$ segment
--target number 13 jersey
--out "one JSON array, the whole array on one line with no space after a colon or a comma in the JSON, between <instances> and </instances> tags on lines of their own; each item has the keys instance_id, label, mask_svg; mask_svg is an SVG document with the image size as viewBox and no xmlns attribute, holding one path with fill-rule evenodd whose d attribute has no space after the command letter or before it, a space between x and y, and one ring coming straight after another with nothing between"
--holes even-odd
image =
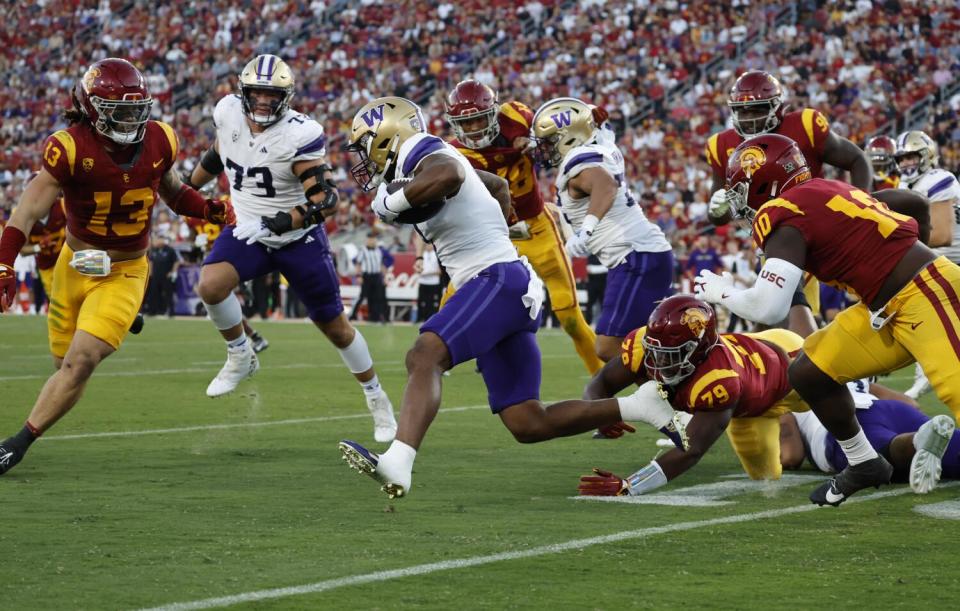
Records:
<instances>
[{"instance_id":1,"label":"number 13 jersey","mask_svg":"<svg viewBox=\"0 0 960 611\"><path fill-rule=\"evenodd\" d=\"M231 94L221 99L214 110L214 120L219 152L230 187L231 199L238 222L257 221L263 216L272 217L279 211L287 211L307 201L303 188L292 167L295 162L322 159L325 155L325 136L322 126L313 119L289 108L278 122L268 127L262 133L252 133L243 113L240 97ZM309 229L302 229L288 232L280 236L272 235L258 240L266 246L277 248L300 239Z\"/></svg>"},{"instance_id":2,"label":"number 13 jersey","mask_svg":"<svg viewBox=\"0 0 960 611\"><path fill-rule=\"evenodd\" d=\"M894 212L865 192L841 181L821 179L812 179L793 188L761 206L753 222L754 241L762 249L771 234L780 226L793 227L801 233L807 247L804 269L823 281L841 285L855 292L866 305L871 304L886 279L911 246L918 241L918 224L913 218Z\"/></svg>"}]
</instances>

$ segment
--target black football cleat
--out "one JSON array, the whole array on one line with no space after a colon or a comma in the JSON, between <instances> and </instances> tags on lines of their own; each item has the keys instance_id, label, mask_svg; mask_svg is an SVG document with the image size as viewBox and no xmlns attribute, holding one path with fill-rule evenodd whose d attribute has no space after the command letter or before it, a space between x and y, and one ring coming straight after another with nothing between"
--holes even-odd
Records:
<instances>
[{"instance_id":1,"label":"black football cleat","mask_svg":"<svg viewBox=\"0 0 960 611\"><path fill-rule=\"evenodd\" d=\"M130 333L135 334L139 334L142 330L144 326L145 322L144 317L142 313L137 313L137 314L129 329Z\"/></svg>"},{"instance_id":2,"label":"black football cleat","mask_svg":"<svg viewBox=\"0 0 960 611\"><path fill-rule=\"evenodd\" d=\"M893 473L893 466L881 456L853 466L849 466L813 491L810 496L811 502L820 506L827 505L837 507L849 497L860 490L871 487L878 488L882 485L889 483Z\"/></svg>"},{"instance_id":3,"label":"black football cleat","mask_svg":"<svg viewBox=\"0 0 960 611\"><path fill-rule=\"evenodd\" d=\"M23 450L17 448L10 443L10 438L0 442L0 475L2 475L18 464L22 459L25 453Z\"/></svg>"}]
</instances>

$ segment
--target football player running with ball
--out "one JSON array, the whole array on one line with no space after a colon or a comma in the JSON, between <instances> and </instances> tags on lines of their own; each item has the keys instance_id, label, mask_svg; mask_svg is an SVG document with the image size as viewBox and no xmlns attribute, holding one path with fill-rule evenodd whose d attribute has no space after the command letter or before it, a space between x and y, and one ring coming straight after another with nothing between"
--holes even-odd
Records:
<instances>
[{"instance_id":1,"label":"football player running with ball","mask_svg":"<svg viewBox=\"0 0 960 611\"><path fill-rule=\"evenodd\" d=\"M66 240L55 263L49 296L48 335L56 371L46 382L21 432L0 443L0 475L20 462L32 442L74 407L98 364L119 348L140 308L148 277L148 251L152 210L159 197L176 213L219 223L226 221L227 209L222 203L205 199L193 189L182 184L174 168L179 146L177 136L168 124L149 120L152 101L141 73L125 59L106 58L91 65L73 91L73 109L65 113L70 126L49 136L44 143L41 171L29 182L0 240L0 312L12 304L15 287L12 262L25 243L30 230L58 206L61 190L66 221Z\"/></svg>"},{"instance_id":2,"label":"football player running with ball","mask_svg":"<svg viewBox=\"0 0 960 611\"><path fill-rule=\"evenodd\" d=\"M401 97L383 97L366 104L353 119L348 148L360 158L351 173L364 190L378 189L371 207L386 222L413 222L424 239L432 243L456 290L446 305L420 328L420 335L406 357L408 376L396 439L385 453L377 455L356 442L345 440L339 446L345 460L354 468L375 478L391 498L409 493L416 453L441 404L442 372L475 357L488 392L489 405L519 442L531 443L583 432L623 420L635 420L632 397L592 402L576 400L544 406L540 401L541 359L535 337L544 295L542 282L525 260L519 257L508 236L507 220L511 201L507 182L494 174L476 170L456 148L427 133L420 107Z\"/></svg>"},{"instance_id":3,"label":"football player running with ball","mask_svg":"<svg viewBox=\"0 0 960 611\"><path fill-rule=\"evenodd\" d=\"M706 301L721 304L744 319L770 324L785 318L793 294L805 270L825 281L841 284L861 297L861 302L841 312L830 324L804 339L803 352L789 367L790 382L824 425L836 437L850 465L811 494L813 503L838 505L860 489L889 483L893 467L872 448L857 422L847 382L893 371L916 361L922 365L941 400L960 416L960 298L960 268L921 243L918 235L929 231L913 218L897 212L864 191L840 181L812 178L805 159L795 142L783 136L768 134L747 140L734 150L726 173L733 211L752 221L754 240L768 257L753 288L736 290L731 279L705 271L696 279L696 294ZM909 192L890 189L875 194L888 202L906 203L919 200L924 220L929 222L926 200Z\"/></svg>"},{"instance_id":4,"label":"football player running with ball","mask_svg":"<svg viewBox=\"0 0 960 611\"><path fill-rule=\"evenodd\" d=\"M623 157L615 144L612 131L596 124L592 107L575 98L557 98L542 105L533 118L533 130L541 162L546 166L558 168L556 185L561 211L575 232L566 243L566 251L573 257L585 257L594 254L609 271L601 315L596 325L598 357L605 362L618 355L621 342L628 333L645 324L656 303L671 294L674 269L674 260L671 246L658 226L648 221L632 195L626 181Z\"/></svg>"},{"instance_id":5,"label":"football player running with ball","mask_svg":"<svg viewBox=\"0 0 960 611\"><path fill-rule=\"evenodd\" d=\"M209 397L217 397L233 391L241 381L259 370L258 359L243 327L241 305L234 292L238 284L273 271L280 271L307 309L309 317L337 349L344 363L361 385L375 425L375 440L382 442L392 441L396 428L392 405L378 380L366 341L344 316L337 275L322 220L333 213L338 200L336 187L330 180L331 168L325 162L325 138L322 127L315 120L288 107L294 92L294 75L285 62L275 55L260 55L248 63L239 76L240 95L229 95L220 100L215 109L216 140L195 169L190 182L200 187L224 170L230 184L230 199L237 217L237 227L225 227L203 265L197 290L211 319L227 343L227 362L205 391Z\"/></svg>"}]
</instances>

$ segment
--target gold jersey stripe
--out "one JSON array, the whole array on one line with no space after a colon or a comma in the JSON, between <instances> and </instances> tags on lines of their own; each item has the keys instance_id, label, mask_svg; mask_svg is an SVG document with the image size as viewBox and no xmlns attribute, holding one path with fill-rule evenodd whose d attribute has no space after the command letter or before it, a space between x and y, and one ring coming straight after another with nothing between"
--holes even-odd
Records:
<instances>
[{"instance_id":1,"label":"gold jersey stripe","mask_svg":"<svg viewBox=\"0 0 960 611\"><path fill-rule=\"evenodd\" d=\"M805 215L805 213L799 209L797 205L783 198L776 198L767 202L757 211L757 215L769 208L778 207L785 208L798 215Z\"/></svg>"},{"instance_id":2,"label":"gold jersey stripe","mask_svg":"<svg viewBox=\"0 0 960 611\"><path fill-rule=\"evenodd\" d=\"M715 369L710 371L698 379L691 389L689 397L688 407L692 408L695 406L696 400L703 390L712 384L720 380L733 377L738 377L737 372L729 369Z\"/></svg>"},{"instance_id":3,"label":"gold jersey stripe","mask_svg":"<svg viewBox=\"0 0 960 611\"><path fill-rule=\"evenodd\" d=\"M527 108L518 102L511 102L501 106L500 111L503 114L508 118L526 127L530 127L529 121L522 115L514 105L520 106L522 108Z\"/></svg>"},{"instance_id":4,"label":"gold jersey stripe","mask_svg":"<svg viewBox=\"0 0 960 611\"><path fill-rule=\"evenodd\" d=\"M719 166L720 164L718 152L718 146L719 134L713 134L708 140L706 151L707 162Z\"/></svg>"},{"instance_id":5,"label":"gold jersey stripe","mask_svg":"<svg viewBox=\"0 0 960 611\"><path fill-rule=\"evenodd\" d=\"M801 117L802 124L810 142L811 147L815 147L814 124L816 113L814 109L807 108L803 110Z\"/></svg>"},{"instance_id":6,"label":"gold jersey stripe","mask_svg":"<svg viewBox=\"0 0 960 611\"><path fill-rule=\"evenodd\" d=\"M178 140L175 132L171 126L167 123L158 121L157 123L163 130L166 135L169 142L172 153L171 162L175 162L178 154Z\"/></svg>"},{"instance_id":7,"label":"gold jersey stripe","mask_svg":"<svg viewBox=\"0 0 960 611\"><path fill-rule=\"evenodd\" d=\"M63 129L54 133L53 137L58 140L66 152L71 177L74 173L76 154L76 143L72 135Z\"/></svg>"}]
</instances>

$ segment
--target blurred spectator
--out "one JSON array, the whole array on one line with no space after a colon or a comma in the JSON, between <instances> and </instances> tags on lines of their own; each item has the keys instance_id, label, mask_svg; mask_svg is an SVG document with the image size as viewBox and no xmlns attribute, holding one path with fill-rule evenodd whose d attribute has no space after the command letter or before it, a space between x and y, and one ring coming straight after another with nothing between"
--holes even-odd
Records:
<instances>
[{"instance_id":1,"label":"blurred spectator","mask_svg":"<svg viewBox=\"0 0 960 611\"><path fill-rule=\"evenodd\" d=\"M150 264L150 274L146 296L146 313L150 315L161 315L174 316L174 290L181 259L180 255L175 249L171 247L165 234L154 232L151 247L148 252L148 257Z\"/></svg>"},{"instance_id":2,"label":"blurred spectator","mask_svg":"<svg viewBox=\"0 0 960 611\"><path fill-rule=\"evenodd\" d=\"M415 263L415 271L419 273L417 309L417 322L425 321L438 311L443 289L440 278L441 274L439 262L432 243L425 243L422 254Z\"/></svg>"},{"instance_id":3,"label":"blurred spectator","mask_svg":"<svg viewBox=\"0 0 960 611\"><path fill-rule=\"evenodd\" d=\"M384 279L384 271L393 266L394 258L387 249L379 245L377 233L372 231L367 234L365 247L360 250L354 259L358 274L361 275L361 291L349 317L350 320L356 320L359 308L365 299L368 304L369 320L373 322L389 322L389 316Z\"/></svg>"}]
</instances>

